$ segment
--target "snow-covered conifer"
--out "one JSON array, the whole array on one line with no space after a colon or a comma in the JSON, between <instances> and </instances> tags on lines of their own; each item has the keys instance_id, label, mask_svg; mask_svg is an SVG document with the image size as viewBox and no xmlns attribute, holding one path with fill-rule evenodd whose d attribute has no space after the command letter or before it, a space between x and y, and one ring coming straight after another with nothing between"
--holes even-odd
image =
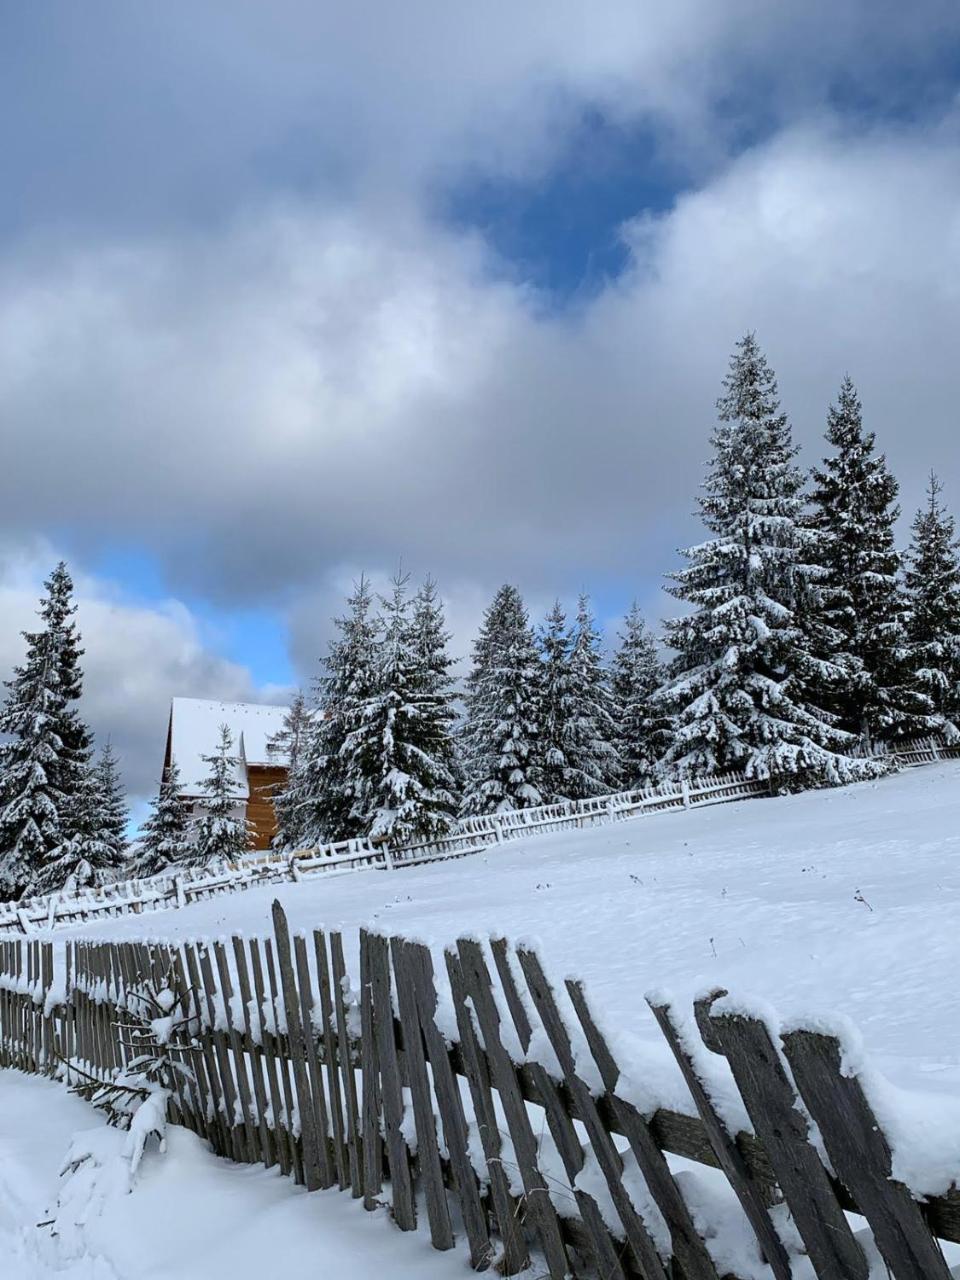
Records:
<instances>
[{"instance_id":1,"label":"snow-covered conifer","mask_svg":"<svg viewBox=\"0 0 960 1280\"><path fill-rule=\"evenodd\" d=\"M813 474L810 526L818 539L813 559L825 569L819 585L820 605L812 610L823 656L841 673L840 678L827 679L813 695L835 718L838 725L867 744L913 736L935 727L930 718L932 707L926 696L912 685L905 625L906 605L899 577L900 562L893 531L900 510L896 502L898 486L882 455L875 453L875 434L863 430L862 406L850 377L844 378L836 406L829 408L826 438L834 451Z\"/></svg>"},{"instance_id":2,"label":"snow-covered conifer","mask_svg":"<svg viewBox=\"0 0 960 1280\"><path fill-rule=\"evenodd\" d=\"M616 788L622 763L616 746L617 728L609 674L603 664L599 637L587 595L581 594L572 636L569 662L570 676L569 713L565 732L566 788L569 798L579 800L606 793Z\"/></svg>"},{"instance_id":3,"label":"snow-covered conifer","mask_svg":"<svg viewBox=\"0 0 960 1280\"><path fill-rule=\"evenodd\" d=\"M500 589L487 610L473 650L473 666L467 680L467 717L463 732L464 763L467 780L462 806L463 813L476 814L531 807L542 803L541 710L540 661L524 604L518 589L507 584Z\"/></svg>"},{"instance_id":4,"label":"snow-covered conifer","mask_svg":"<svg viewBox=\"0 0 960 1280\"><path fill-rule=\"evenodd\" d=\"M952 741L960 735L960 566L955 521L941 501L942 486L935 474L930 475L927 504L918 511L913 522L911 545L907 557L905 578L908 604L907 629L912 674L918 688L931 703L937 731Z\"/></svg>"},{"instance_id":5,"label":"snow-covered conifer","mask_svg":"<svg viewBox=\"0 0 960 1280\"><path fill-rule=\"evenodd\" d=\"M195 847L192 861L198 866L214 861L233 860L239 857L248 849L253 828L245 819L242 789L237 782L241 762L233 754L233 740L229 727L224 723L220 729L220 740L216 750L211 754L200 757L210 766L210 771L202 786L204 794L202 815L195 822Z\"/></svg>"},{"instance_id":6,"label":"snow-covered conifer","mask_svg":"<svg viewBox=\"0 0 960 1280\"><path fill-rule=\"evenodd\" d=\"M539 716L541 735L539 750L542 766L540 790L546 804L569 800L566 753L571 701L571 636L565 611L558 599L550 610L540 631L539 640L542 660L541 701Z\"/></svg>"},{"instance_id":7,"label":"snow-covered conifer","mask_svg":"<svg viewBox=\"0 0 960 1280\"><path fill-rule=\"evenodd\" d=\"M45 858L34 879L32 891L37 893L70 892L102 883L123 864L125 857L123 846L118 847L114 829L106 820L99 766L89 760L64 808L64 833L60 842Z\"/></svg>"},{"instance_id":8,"label":"snow-covered conifer","mask_svg":"<svg viewBox=\"0 0 960 1280\"><path fill-rule=\"evenodd\" d=\"M89 734L73 707L81 692L79 636L73 618L72 581L62 561L45 583L46 594L38 608L42 626L38 631L23 633L27 648L24 663L15 669L0 718L0 734L8 739L0 748L0 897L15 898L33 887L33 879L52 851L72 834L72 797L86 786L90 744Z\"/></svg>"},{"instance_id":9,"label":"snow-covered conifer","mask_svg":"<svg viewBox=\"0 0 960 1280\"><path fill-rule=\"evenodd\" d=\"M654 696L663 683L664 673L653 638L646 626L638 605L634 602L626 616L620 645L614 656L611 674L617 729L616 740L620 757L620 787L631 790L650 781L657 761L670 744L671 723L654 701Z\"/></svg>"},{"instance_id":10,"label":"snow-covered conifer","mask_svg":"<svg viewBox=\"0 0 960 1280\"><path fill-rule=\"evenodd\" d=\"M329 647L316 688L316 707L306 744L302 766L304 838L311 845L353 838L365 834L359 802L342 750L349 734L357 728L363 708L376 689L379 622L372 613L372 593L368 580L361 578L348 602L348 613L335 621L339 634Z\"/></svg>"},{"instance_id":11,"label":"snow-covered conifer","mask_svg":"<svg viewBox=\"0 0 960 1280\"><path fill-rule=\"evenodd\" d=\"M377 647L376 682L340 752L355 801L354 817L368 836L399 845L433 837L449 829L455 818L455 779L444 757L447 743L437 733L444 723L434 717L438 708L434 675L425 669L421 644L427 637L415 630L405 574L396 576L390 596L381 599L382 629ZM428 620L421 616L420 627Z\"/></svg>"},{"instance_id":12,"label":"snow-covered conifer","mask_svg":"<svg viewBox=\"0 0 960 1280\"><path fill-rule=\"evenodd\" d=\"M119 764L116 753L108 740L102 749L94 771L94 782L98 796L99 810L99 824L104 840L115 849L117 865L123 861L128 842L127 832L130 816L119 772Z\"/></svg>"},{"instance_id":13,"label":"snow-covered conifer","mask_svg":"<svg viewBox=\"0 0 960 1280\"><path fill-rule=\"evenodd\" d=\"M169 868L174 868L193 862L195 855L195 842L190 833L188 814L182 799L180 773L174 758L164 772L157 796L151 801L151 813L141 828L138 857L134 869L138 876L145 877L157 874Z\"/></svg>"},{"instance_id":14,"label":"snow-covered conifer","mask_svg":"<svg viewBox=\"0 0 960 1280\"><path fill-rule=\"evenodd\" d=\"M843 756L851 740L833 727L823 710L796 697L797 672L806 668L805 637L794 613L798 566L802 565L808 539L802 524L802 480L786 415L781 412L775 378L752 333L737 345L718 405L718 424L712 435L713 452L699 505L711 539L684 552L688 565L672 575L671 593L693 607L690 613L667 624L667 639L678 655L657 703L676 718L672 742L661 763L670 774L695 775L742 768L751 776L770 778L778 788L841 782L865 775L871 767Z\"/></svg>"},{"instance_id":15,"label":"snow-covered conifer","mask_svg":"<svg viewBox=\"0 0 960 1280\"><path fill-rule=\"evenodd\" d=\"M298 691L285 715L281 728L267 743L268 754L286 765L286 778L273 797L277 828L273 844L278 850L289 851L304 847L308 842L305 836L304 821L307 799L304 787L304 769L311 718L303 691Z\"/></svg>"}]
</instances>

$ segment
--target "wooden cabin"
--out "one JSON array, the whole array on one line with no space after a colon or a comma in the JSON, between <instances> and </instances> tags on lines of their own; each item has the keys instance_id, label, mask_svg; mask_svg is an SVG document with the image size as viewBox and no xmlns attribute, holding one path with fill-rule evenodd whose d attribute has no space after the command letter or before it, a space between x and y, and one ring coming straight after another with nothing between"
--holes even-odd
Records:
<instances>
[{"instance_id":1,"label":"wooden cabin","mask_svg":"<svg viewBox=\"0 0 960 1280\"><path fill-rule=\"evenodd\" d=\"M234 783L238 816L242 813L253 826L251 849L268 850L277 832L273 799L276 788L284 782L287 774L287 760L271 746L271 741L282 728L287 707L261 704L231 703L176 697L171 702L164 765L175 759L180 773L181 793L193 817L200 817L204 807L203 783L211 768L203 758L214 753L219 745L221 725L227 724L233 740L232 752L237 762Z\"/></svg>"}]
</instances>

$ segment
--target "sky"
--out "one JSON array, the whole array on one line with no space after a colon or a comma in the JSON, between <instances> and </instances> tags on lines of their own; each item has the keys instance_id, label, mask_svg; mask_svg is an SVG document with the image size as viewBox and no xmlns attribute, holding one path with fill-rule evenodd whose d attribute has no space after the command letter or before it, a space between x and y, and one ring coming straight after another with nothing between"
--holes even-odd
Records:
<instances>
[{"instance_id":1,"label":"sky","mask_svg":"<svg viewBox=\"0 0 960 1280\"><path fill-rule=\"evenodd\" d=\"M827 407L848 371L900 483L907 518L934 467L960 510L957 337L960 312L960 10L949 0L807 0L803 5L754 0L487 0L483 3L174 0L165 6L0 0L0 648L3 674L19 659L44 576L64 556L76 578L87 675L84 710L97 735L118 747L130 793L140 801L156 786L171 695L278 701L312 680L342 598L361 571L383 585L398 567L439 580L458 652L465 655L485 604L501 581L516 581L537 618L553 600L589 591L608 637L634 597L654 625L672 609L661 585L681 546L700 537L695 511L716 397L735 341L754 329L774 368L805 464L819 459Z\"/></svg>"}]
</instances>

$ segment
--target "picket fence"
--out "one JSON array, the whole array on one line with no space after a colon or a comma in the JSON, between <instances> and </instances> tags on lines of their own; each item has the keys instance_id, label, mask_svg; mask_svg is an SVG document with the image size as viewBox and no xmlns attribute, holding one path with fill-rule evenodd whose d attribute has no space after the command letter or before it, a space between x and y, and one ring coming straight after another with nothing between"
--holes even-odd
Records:
<instances>
[{"instance_id":1,"label":"picket fence","mask_svg":"<svg viewBox=\"0 0 960 1280\"><path fill-rule=\"evenodd\" d=\"M0 930L16 930L25 933L66 927L113 916L174 909L221 894L359 869L392 870L472 855L512 839L632 819L652 812L679 811L769 795L767 781L732 772L693 782L665 783L599 797L463 819L446 837L399 847L357 838L288 854L261 853L215 868L187 869L143 879L123 880L72 893L57 893L0 904ZM890 749L871 751L871 758L886 759L901 767L914 767L960 756L960 743L947 744L931 738Z\"/></svg>"},{"instance_id":2,"label":"picket fence","mask_svg":"<svg viewBox=\"0 0 960 1280\"><path fill-rule=\"evenodd\" d=\"M274 938L192 943L0 941L0 1064L82 1085L114 1082L159 1024L155 1053L168 1058L169 1120L190 1127L224 1157L278 1168L308 1189L340 1187L372 1209L386 1202L399 1229L413 1231L423 1219L435 1249L454 1249L462 1236L473 1268L513 1275L534 1264L534 1276L654 1280L747 1280L763 1257L776 1280L814 1273L821 1280L868 1280L881 1259L893 1280L950 1280L939 1240L960 1241L960 1193L923 1201L892 1176L891 1148L859 1078L844 1065L841 1042L821 1030L794 1029L780 1036L717 992L698 1002L691 1019L660 999L648 1001L689 1092L689 1111L638 1109L630 1095L645 1083L637 1063L617 1061L580 981L554 988L534 950L462 937L436 961L428 946L406 939L361 931L358 967L348 966L340 933L290 936L282 908L274 903ZM724 1058L753 1130L733 1133L712 1098L710 1053ZM722 1171L726 1183L703 1196L665 1153ZM170 1017L153 1023L150 1008L161 1005ZM730 1249L738 1230L748 1243Z\"/></svg>"}]
</instances>

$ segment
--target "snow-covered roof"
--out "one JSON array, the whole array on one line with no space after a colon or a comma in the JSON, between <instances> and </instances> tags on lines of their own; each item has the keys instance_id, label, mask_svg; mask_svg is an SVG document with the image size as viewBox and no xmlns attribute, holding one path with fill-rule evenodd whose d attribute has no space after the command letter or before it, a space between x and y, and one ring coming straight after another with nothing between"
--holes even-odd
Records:
<instances>
[{"instance_id":1,"label":"snow-covered roof","mask_svg":"<svg viewBox=\"0 0 960 1280\"><path fill-rule=\"evenodd\" d=\"M283 753L268 752L267 743L282 727L287 708L273 705L209 701L175 696L171 702L170 725L170 748L180 772L182 790L189 795L198 794L210 770L202 756L213 754L218 745L220 725L227 724L233 739L233 752L242 760L237 779L237 794L247 796L248 790L245 765L282 765L286 763Z\"/></svg>"}]
</instances>

